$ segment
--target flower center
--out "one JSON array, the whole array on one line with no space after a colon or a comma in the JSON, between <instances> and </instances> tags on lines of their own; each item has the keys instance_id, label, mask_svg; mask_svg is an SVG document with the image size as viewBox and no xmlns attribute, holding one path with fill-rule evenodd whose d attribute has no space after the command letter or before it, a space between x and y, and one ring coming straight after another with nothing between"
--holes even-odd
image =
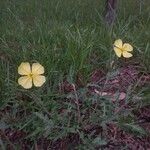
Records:
<instances>
[{"instance_id":1,"label":"flower center","mask_svg":"<svg viewBox=\"0 0 150 150\"><path fill-rule=\"evenodd\" d=\"M123 47L120 48L120 47L114 45L114 46L122 51L122 52L125 51Z\"/></svg>"},{"instance_id":2,"label":"flower center","mask_svg":"<svg viewBox=\"0 0 150 150\"><path fill-rule=\"evenodd\" d=\"M33 78L33 74L31 72L28 76L31 78Z\"/></svg>"},{"instance_id":3,"label":"flower center","mask_svg":"<svg viewBox=\"0 0 150 150\"><path fill-rule=\"evenodd\" d=\"M122 49L124 48L120 48L120 49L122 52L126 50Z\"/></svg>"}]
</instances>

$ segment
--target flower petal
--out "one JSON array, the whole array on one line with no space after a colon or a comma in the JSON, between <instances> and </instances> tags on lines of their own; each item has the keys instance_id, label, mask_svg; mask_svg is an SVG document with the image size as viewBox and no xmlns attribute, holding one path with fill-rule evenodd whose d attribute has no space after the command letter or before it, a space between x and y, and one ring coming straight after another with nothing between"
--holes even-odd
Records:
<instances>
[{"instance_id":1,"label":"flower petal","mask_svg":"<svg viewBox=\"0 0 150 150\"><path fill-rule=\"evenodd\" d=\"M38 76L33 76L33 84L37 87L39 87L43 85L46 80L45 76L41 75L36 75Z\"/></svg>"},{"instance_id":2,"label":"flower petal","mask_svg":"<svg viewBox=\"0 0 150 150\"><path fill-rule=\"evenodd\" d=\"M130 44L126 43L124 44L123 45L123 50L128 51L133 51L133 48Z\"/></svg>"},{"instance_id":3,"label":"flower petal","mask_svg":"<svg viewBox=\"0 0 150 150\"><path fill-rule=\"evenodd\" d=\"M114 42L114 46L122 49L123 43L121 39L119 39Z\"/></svg>"},{"instance_id":4,"label":"flower petal","mask_svg":"<svg viewBox=\"0 0 150 150\"><path fill-rule=\"evenodd\" d=\"M119 48L115 47L114 46L114 50L117 56L120 57L121 57L122 52Z\"/></svg>"},{"instance_id":5,"label":"flower petal","mask_svg":"<svg viewBox=\"0 0 150 150\"><path fill-rule=\"evenodd\" d=\"M132 57L133 55L130 53L126 51L123 52L123 57L128 58Z\"/></svg>"},{"instance_id":6,"label":"flower petal","mask_svg":"<svg viewBox=\"0 0 150 150\"><path fill-rule=\"evenodd\" d=\"M26 89L30 89L32 86L32 78L27 76L22 76L24 77L20 77L18 80L18 84L25 88Z\"/></svg>"},{"instance_id":7,"label":"flower petal","mask_svg":"<svg viewBox=\"0 0 150 150\"><path fill-rule=\"evenodd\" d=\"M35 75L39 75L44 73L44 68L41 64L37 63L33 63L32 66L32 74Z\"/></svg>"},{"instance_id":8,"label":"flower petal","mask_svg":"<svg viewBox=\"0 0 150 150\"><path fill-rule=\"evenodd\" d=\"M18 73L21 75L29 75L31 72L31 68L29 63L27 62L22 62L18 68Z\"/></svg>"}]
</instances>

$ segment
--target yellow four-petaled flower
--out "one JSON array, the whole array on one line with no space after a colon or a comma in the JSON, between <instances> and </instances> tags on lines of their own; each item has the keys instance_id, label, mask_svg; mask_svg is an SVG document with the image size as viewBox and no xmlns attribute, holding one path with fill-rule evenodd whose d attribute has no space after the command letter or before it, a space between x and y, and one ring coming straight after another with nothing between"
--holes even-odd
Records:
<instances>
[{"instance_id":1,"label":"yellow four-petaled flower","mask_svg":"<svg viewBox=\"0 0 150 150\"><path fill-rule=\"evenodd\" d=\"M26 89L30 89L34 83L34 86L39 87L43 85L46 80L45 76L41 75L44 73L44 67L38 63L33 63L32 66L27 62L22 62L18 68L18 73L23 76L18 79L18 84L25 88Z\"/></svg>"},{"instance_id":2,"label":"yellow four-petaled flower","mask_svg":"<svg viewBox=\"0 0 150 150\"><path fill-rule=\"evenodd\" d=\"M133 51L133 47L128 43L124 43L124 45L121 39L119 39L115 41L114 44L114 50L117 56L120 57L122 56L126 58L129 58L133 56L131 53Z\"/></svg>"}]
</instances>

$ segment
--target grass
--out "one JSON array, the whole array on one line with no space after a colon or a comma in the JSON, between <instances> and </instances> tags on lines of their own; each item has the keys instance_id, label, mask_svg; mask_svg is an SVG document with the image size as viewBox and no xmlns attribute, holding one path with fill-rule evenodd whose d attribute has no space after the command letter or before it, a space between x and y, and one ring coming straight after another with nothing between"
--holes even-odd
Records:
<instances>
[{"instance_id":1,"label":"grass","mask_svg":"<svg viewBox=\"0 0 150 150\"><path fill-rule=\"evenodd\" d=\"M16 1L2 0L0 3L1 10L0 17L0 111L1 118L0 122L1 136L0 143L2 148L6 150L9 144L15 149L21 149L22 145L11 139L7 139L2 136L6 129L10 129L14 131L18 130L26 134L19 142L31 141L28 148L33 149L38 143L37 141L42 138L46 138L51 141L55 142L66 137L71 134L79 135L79 139L74 146L73 142L69 142L67 149L71 149L76 146L76 149L91 149L108 144L110 139L107 136L107 125L113 123L123 130L140 137L145 136L145 130L136 123L136 118L133 113L144 106L148 106L149 92L148 84L138 87L138 80L127 87L126 105L130 105L132 109L122 109L118 114L114 114L114 110L119 107L119 100L114 105L110 97L100 96L95 93L89 93L88 84L91 83L91 77L94 70L100 70L105 73L107 79L113 78L119 69L125 66L131 65L135 66L142 75L146 75L150 73L150 35L150 8L146 0L141 1L120 0L117 13L118 15L115 23L113 27L109 27L104 23L103 18L105 0L89 0L46 0L42 1L38 0ZM25 90L17 84L18 75L17 69L22 61L35 62L40 62L45 68L45 75L47 79L46 84L40 88L34 88L30 90ZM128 60L122 59L118 59L115 55L112 47L113 41L119 38L132 44L134 48L134 57ZM104 131L100 134L95 133L95 130L91 132L86 130L95 126L102 127ZM94 84L100 88L105 88L98 84ZM117 94L120 88L115 91L117 100ZM136 100L135 95L141 98ZM61 86L70 91L68 92L63 88Z\"/></svg>"}]
</instances>

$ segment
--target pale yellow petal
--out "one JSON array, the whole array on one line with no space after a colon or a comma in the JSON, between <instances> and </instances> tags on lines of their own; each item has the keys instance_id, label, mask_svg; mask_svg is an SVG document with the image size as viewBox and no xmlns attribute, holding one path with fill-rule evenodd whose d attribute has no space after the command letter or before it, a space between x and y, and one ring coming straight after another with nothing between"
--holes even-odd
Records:
<instances>
[{"instance_id":1,"label":"pale yellow petal","mask_svg":"<svg viewBox=\"0 0 150 150\"><path fill-rule=\"evenodd\" d=\"M44 73L44 68L41 64L37 63L33 63L32 66L32 74L35 75L39 75Z\"/></svg>"},{"instance_id":2,"label":"pale yellow petal","mask_svg":"<svg viewBox=\"0 0 150 150\"><path fill-rule=\"evenodd\" d=\"M133 51L133 48L130 44L126 43L124 44L123 45L123 50L128 51Z\"/></svg>"},{"instance_id":3,"label":"pale yellow petal","mask_svg":"<svg viewBox=\"0 0 150 150\"><path fill-rule=\"evenodd\" d=\"M126 51L123 52L123 57L128 58L132 57L133 55L130 53Z\"/></svg>"},{"instance_id":4,"label":"pale yellow petal","mask_svg":"<svg viewBox=\"0 0 150 150\"><path fill-rule=\"evenodd\" d=\"M115 47L114 46L114 50L117 56L120 57L121 57L122 53L122 52L119 48Z\"/></svg>"},{"instance_id":5,"label":"pale yellow petal","mask_svg":"<svg viewBox=\"0 0 150 150\"><path fill-rule=\"evenodd\" d=\"M33 76L33 84L37 87L39 87L43 85L46 80L45 76L41 75L36 75L38 76Z\"/></svg>"},{"instance_id":6,"label":"pale yellow petal","mask_svg":"<svg viewBox=\"0 0 150 150\"><path fill-rule=\"evenodd\" d=\"M114 46L122 49L123 43L121 39L119 39L114 42Z\"/></svg>"},{"instance_id":7,"label":"pale yellow petal","mask_svg":"<svg viewBox=\"0 0 150 150\"><path fill-rule=\"evenodd\" d=\"M29 75L31 72L31 68L29 63L27 62L22 62L18 68L18 74L23 75Z\"/></svg>"},{"instance_id":8,"label":"pale yellow petal","mask_svg":"<svg viewBox=\"0 0 150 150\"><path fill-rule=\"evenodd\" d=\"M22 87L26 89L30 89L32 86L32 78L28 76L22 76L24 77L20 77L18 80L18 84L22 86Z\"/></svg>"}]
</instances>

